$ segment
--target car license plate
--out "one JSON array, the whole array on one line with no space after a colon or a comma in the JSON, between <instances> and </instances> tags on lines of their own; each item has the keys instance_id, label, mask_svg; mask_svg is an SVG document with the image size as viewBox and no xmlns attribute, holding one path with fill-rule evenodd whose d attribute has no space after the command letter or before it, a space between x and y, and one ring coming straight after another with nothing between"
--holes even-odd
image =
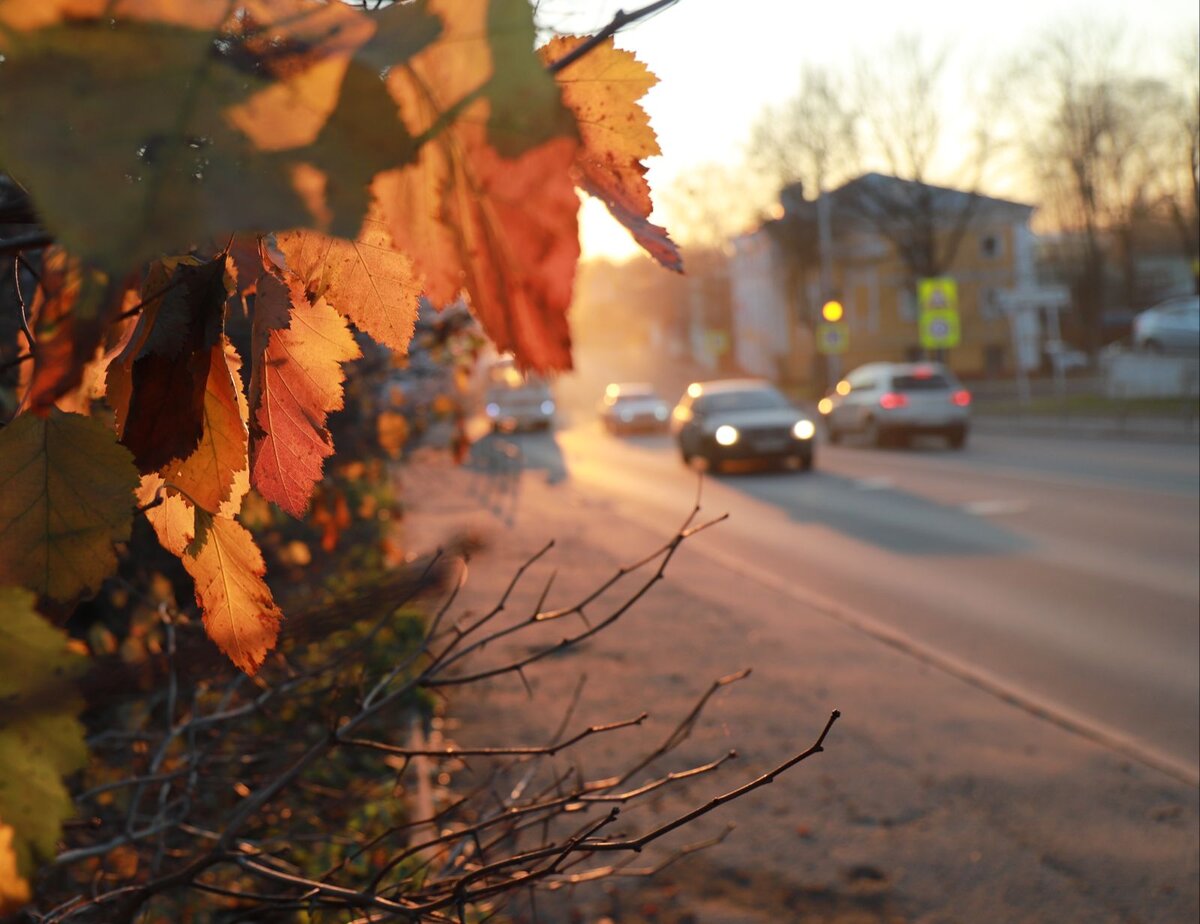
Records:
<instances>
[{"instance_id":1,"label":"car license plate","mask_svg":"<svg viewBox=\"0 0 1200 924\"><path fill-rule=\"evenodd\" d=\"M754 441L753 445L756 450L764 452L773 452L783 450L787 445L787 440L783 438L772 437L758 439Z\"/></svg>"}]
</instances>

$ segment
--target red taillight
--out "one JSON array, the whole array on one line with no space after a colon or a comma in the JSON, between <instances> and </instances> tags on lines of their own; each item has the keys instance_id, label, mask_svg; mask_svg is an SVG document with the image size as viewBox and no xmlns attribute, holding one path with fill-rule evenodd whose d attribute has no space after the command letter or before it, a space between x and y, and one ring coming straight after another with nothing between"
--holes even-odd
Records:
<instances>
[{"instance_id":1,"label":"red taillight","mask_svg":"<svg viewBox=\"0 0 1200 924\"><path fill-rule=\"evenodd\" d=\"M880 396L879 401L881 408L886 409L893 409L907 406L908 402L907 397L901 394L893 393L885 393Z\"/></svg>"},{"instance_id":2,"label":"red taillight","mask_svg":"<svg viewBox=\"0 0 1200 924\"><path fill-rule=\"evenodd\" d=\"M953 393L951 399L955 405L963 407L969 406L971 402L971 396L969 391L965 390L958 390Z\"/></svg>"}]
</instances>

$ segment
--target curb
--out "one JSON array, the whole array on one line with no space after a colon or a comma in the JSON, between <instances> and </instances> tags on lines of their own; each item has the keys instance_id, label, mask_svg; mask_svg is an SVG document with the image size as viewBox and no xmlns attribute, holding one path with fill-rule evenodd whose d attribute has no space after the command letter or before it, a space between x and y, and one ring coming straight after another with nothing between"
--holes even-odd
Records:
<instances>
[{"instance_id":1,"label":"curb","mask_svg":"<svg viewBox=\"0 0 1200 924\"><path fill-rule=\"evenodd\" d=\"M1076 439L1113 439L1140 442L1160 442L1184 444L1200 442L1200 431L1195 420L1094 418L1039 418L1007 416L993 416L977 413L972 416L972 425L981 431L997 433L1001 432L1035 436L1053 436Z\"/></svg>"}]
</instances>

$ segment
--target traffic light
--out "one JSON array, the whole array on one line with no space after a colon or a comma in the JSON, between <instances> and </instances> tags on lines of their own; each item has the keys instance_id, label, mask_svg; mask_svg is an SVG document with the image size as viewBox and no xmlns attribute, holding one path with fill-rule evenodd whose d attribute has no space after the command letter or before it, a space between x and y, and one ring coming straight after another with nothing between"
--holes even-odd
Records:
<instances>
[{"instance_id":1,"label":"traffic light","mask_svg":"<svg viewBox=\"0 0 1200 924\"><path fill-rule=\"evenodd\" d=\"M837 299L832 299L825 302L821 309L822 318L827 322L834 323L841 321L843 317L844 313L842 304Z\"/></svg>"}]
</instances>

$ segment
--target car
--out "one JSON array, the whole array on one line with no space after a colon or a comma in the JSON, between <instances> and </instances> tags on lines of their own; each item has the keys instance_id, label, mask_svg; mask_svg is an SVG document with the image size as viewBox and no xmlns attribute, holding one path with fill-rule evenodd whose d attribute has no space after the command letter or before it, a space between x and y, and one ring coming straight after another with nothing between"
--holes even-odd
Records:
<instances>
[{"instance_id":1,"label":"car","mask_svg":"<svg viewBox=\"0 0 1200 924\"><path fill-rule=\"evenodd\" d=\"M1196 354L1200 349L1200 295L1184 295L1165 300L1137 314L1133 321L1132 340L1135 349L1153 353L1181 353Z\"/></svg>"},{"instance_id":2,"label":"car","mask_svg":"<svg viewBox=\"0 0 1200 924\"><path fill-rule=\"evenodd\" d=\"M857 433L877 447L896 442L905 443L912 435L935 434L943 436L952 448L961 449L966 443L969 431L971 396L949 369L940 363L928 362L905 363L875 362L856 368L839 381L834 390L819 401L818 412L822 415L829 443L839 443L846 434Z\"/></svg>"},{"instance_id":3,"label":"car","mask_svg":"<svg viewBox=\"0 0 1200 924\"><path fill-rule=\"evenodd\" d=\"M548 382L538 376L522 372L511 358L505 357L491 364L486 373L486 382L483 400L485 413L491 424L493 432L512 432L522 430L547 429L554 423L556 404Z\"/></svg>"},{"instance_id":4,"label":"car","mask_svg":"<svg viewBox=\"0 0 1200 924\"><path fill-rule=\"evenodd\" d=\"M684 463L690 465L694 459L704 460L712 471L717 471L726 463L741 461L753 462L792 463L802 470L811 469L814 459L815 424L783 394L766 380L745 378L695 382L689 385L672 412L670 428Z\"/></svg>"},{"instance_id":5,"label":"car","mask_svg":"<svg viewBox=\"0 0 1200 924\"><path fill-rule=\"evenodd\" d=\"M602 423L607 430L614 434L631 431L659 432L667 428L670 415L670 408L667 402L658 395L652 385L645 383L611 383L606 386L604 396L599 405L598 411Z\"/></svg>"}]
</instances>

